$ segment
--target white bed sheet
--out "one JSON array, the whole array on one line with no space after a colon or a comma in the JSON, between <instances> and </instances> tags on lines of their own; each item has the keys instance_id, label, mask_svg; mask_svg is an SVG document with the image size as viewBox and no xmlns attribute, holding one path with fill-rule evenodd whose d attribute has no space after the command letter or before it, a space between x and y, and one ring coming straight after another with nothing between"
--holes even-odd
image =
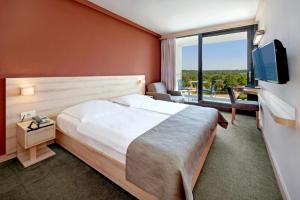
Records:
<instances>
[{"instance_id":1,"label":"white bed sheet","mask_svg":"<svg viewBox=\"0 0 300 200\"><path fill-rule=\"evenodd\" d=\"M157 125L169 117L170 115L163 114L146 110L133 108L128 107L128 108L119 112L115 112L110 115L101 116L97 118L93 117L89 120L88 116L83 123L81 121L69 115L62 113L57 117L57 125L65 134L82 142L92 147L98 151L124 164L126 163L126 154L129 144L136 138Z\"/></svg>"}]
</instances>

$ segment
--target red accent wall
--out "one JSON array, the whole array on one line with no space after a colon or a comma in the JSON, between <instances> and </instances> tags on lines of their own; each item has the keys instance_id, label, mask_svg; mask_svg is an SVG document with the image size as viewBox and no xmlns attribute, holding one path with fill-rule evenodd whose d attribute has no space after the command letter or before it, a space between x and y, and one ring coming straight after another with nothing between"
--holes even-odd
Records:
<instances>
[{"instance_id":1,"label":"red accent wall","mask_svg":"<svg viewBox=\"0 0 300 200\"><path fill-rule=\"evenodd\" d=\"M0 154L3 154L5 150L5 83L4 78L9 77L63 76L113 75L123 75L146 74L146 83L160 80L160 42L159 37L95 10L72 0L11 0L0 2L0 117Z\"/></svg>"}]
</instances>

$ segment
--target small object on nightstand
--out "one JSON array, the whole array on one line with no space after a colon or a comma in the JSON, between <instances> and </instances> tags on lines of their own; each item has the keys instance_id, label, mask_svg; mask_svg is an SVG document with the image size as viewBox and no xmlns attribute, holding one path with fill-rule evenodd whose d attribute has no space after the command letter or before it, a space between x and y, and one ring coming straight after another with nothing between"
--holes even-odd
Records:
<instances>
[{"instance_id":1,"label":"small object on nightstand","mask_svg":"<svg viewBox=\"0 0 300 200\"><path fill-rule=\"evenodd\" d=\"M47 147L47 142L55 139L55 122L47 117L47 122L37 124L37 120L33 121L29 121L21 122L17 124L17 157L24 167L27 167L39 162L50 157L54 156L56 154L51 149Z\"/></svg>"}]
</instances>

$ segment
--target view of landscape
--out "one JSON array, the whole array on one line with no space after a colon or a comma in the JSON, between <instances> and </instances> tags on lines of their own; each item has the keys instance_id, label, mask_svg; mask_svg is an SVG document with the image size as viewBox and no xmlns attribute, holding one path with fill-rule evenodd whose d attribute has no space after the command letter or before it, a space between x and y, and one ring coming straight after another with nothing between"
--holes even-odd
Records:
<instances>
[{"instance_id":1,"label":"view of landscape","mask_svg":"<svg viewBox=\"0 0 300 200\"><path fill-rule=\"evenodd\" d=\"M203 87L207 89L212 87L214 83L214 85L218 95L218 93L227 93L226 87L229 86L235 87L240 86L246 85L247 83L247 77L246 70L206 70L208 71L203 71ZM195 87L194 83L198 80L198 71L196 70L182 70L182 77L183 87Z\"/></svg>"},{"instance_id":2,"label":"view of landscape","mask_svg":"<svg viewBox=\"0 0 300 200\"><path fill-rule=\"evenodd\" d=\"M205 70L207 71L203 71L203 94L206 95L218 95L227 94L227 86L231 86L235 88L239 86L243 86L247 84L247 71L245 70ZM182 84L183 88L193 88L195 89L191 92L196 94L197 90L198 70L182 70ZM246 97L247 96L242 94L238 97L241 99L245 99Z\"/></svg>"}]
</instances>

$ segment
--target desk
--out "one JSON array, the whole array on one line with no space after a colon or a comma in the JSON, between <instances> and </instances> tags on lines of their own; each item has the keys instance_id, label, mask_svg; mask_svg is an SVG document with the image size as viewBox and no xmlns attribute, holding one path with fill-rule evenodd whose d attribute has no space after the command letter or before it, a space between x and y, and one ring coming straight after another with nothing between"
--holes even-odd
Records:
<instances>
[{"instance_id":1,"label":"desk","mask_svg":"<svg viewBox=\"0 0 300 200\"><path fill-rule=\"evenodd\" d=\"M247 94L258 95L258 90L259 92L260 88L253 88L245 87L244 89L243 87L243 92L245 92Z\"/></svg>"}]
</instances>

